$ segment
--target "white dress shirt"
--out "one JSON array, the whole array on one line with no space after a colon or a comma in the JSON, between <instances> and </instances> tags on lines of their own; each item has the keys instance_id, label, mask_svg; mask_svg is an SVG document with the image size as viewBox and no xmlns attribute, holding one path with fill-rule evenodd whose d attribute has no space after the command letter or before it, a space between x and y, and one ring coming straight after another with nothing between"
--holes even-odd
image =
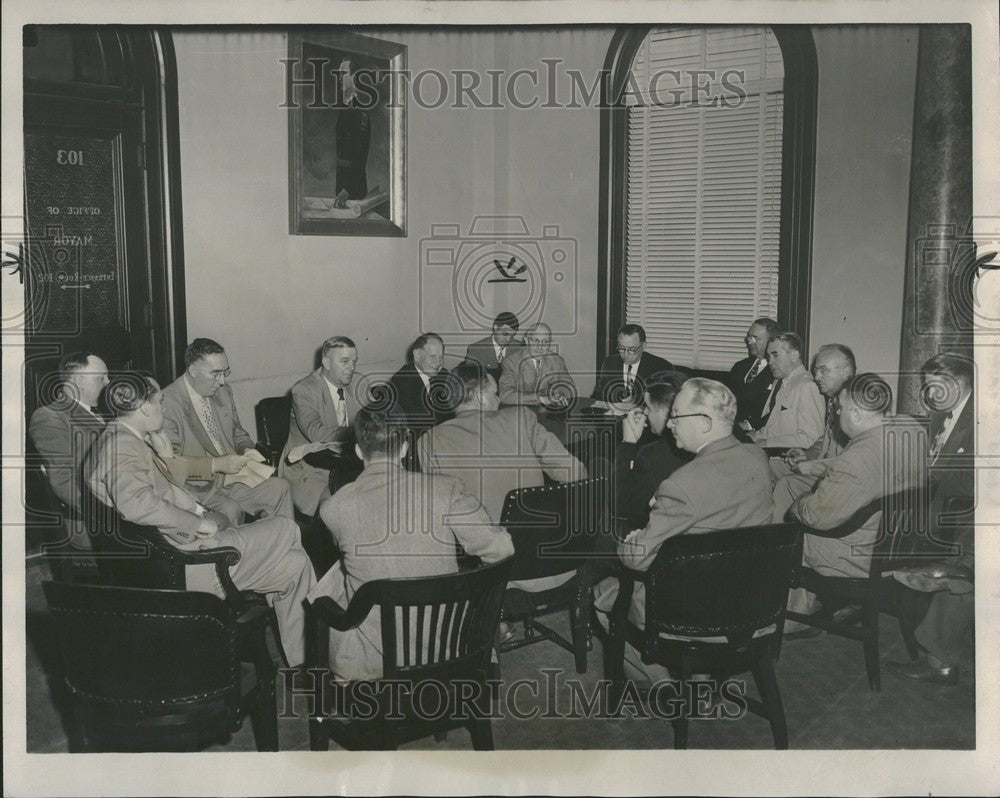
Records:
<instances>
[{"instance_id":1,"label":"white dress shirt","mask_svg":"<svg viewBox=\"0 0 1000 798\"><path fill-rule=\"evenodd\" d=\"M343 427L347 426L349 422L346 404L346 399L341 399L338 391L341 390L324 376L323 378L326 383L334 405L337 416L337 420L338 426Z\"/></svg>"},{"instance_id":2,"label":"white dress shirt","mask_svg":"<svg viewBox=\"0 0 1000 798\"><path fill-rule=\"evenodd\" d=\"M205 398L194 389L185 374L184 382L196 414L209 439L216 448L215 456L222 456L226 454L224 442L212 434L206 419L203 399ZM218 426L218 418L215 418L216 424Z\"/></svg>"}]
</instances>

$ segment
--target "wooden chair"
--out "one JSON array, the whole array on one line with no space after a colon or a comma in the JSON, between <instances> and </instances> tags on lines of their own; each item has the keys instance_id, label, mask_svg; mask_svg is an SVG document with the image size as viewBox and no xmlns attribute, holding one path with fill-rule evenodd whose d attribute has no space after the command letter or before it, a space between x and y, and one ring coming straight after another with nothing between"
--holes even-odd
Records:
<instances>
[{"instance_id":1,"label":"wooden chair","mask_svg":"<svg viewBox=\"0 0 1000 798\"><path fill-rule=\"evenodd\" d=\"M273 466L277 465L289 437L292 400L289 394L276 397L267 397L260 400L255 407L255 418L260 446L269 464Z\"/></svg>"},{"instance_id":2,"label":"wooden chair","mask_svg":"<svg viewBox=\"0 0 1000 798\"><path fill-rule=\"evenodd\" d=\"M269 656L256 659L253 681L243 682L240 661L241 645L248 643L267 653L263 640L268 608L260 606L238 615L230 603L206 593L169 590L152 590L45 582L43 587L59 641L64 675L74 705L73 748L89 752L191 750L227 737L240 727L244 713L252 716L257 751L278 751L275 671Z\"/></svg>"},{"instance_id":3,"label":"wooden chair","mask_svg":"<svg viewBox=\"0 0 1000 798\"><path fill-rule=\"evenodd\" d=\"M903 639L911 659L916 659L920 651L913 631L926 609L927 597L908 590L892 578L891 572L920 560L919 508L927 495L922 487L883 497L862 508L847 522L832 530L819 530L803 527L803 533L824 537L844 537L856 531L876 513L882 513L875 542L870 548L871 562L867 577L853 578L825 576L802 564L793 573L792 587L801 587L817 595L825 609L811 614L787 612L788 619L823 629L833 634L862 642L870 691L880 691L879 616L883 611L898 618ZM860 605L860 613L836 620L830 610L848 604Z\"/></svg>"},{"instance_id":4,"label":"wooden chair","mask_svg":"<svg viewBox=\"0 0 1000 798\"><path fill-rule=\"evenodd\" d=\"M680 683L681 695L685 697L685 710L674 723L674 748L687 748L688 735L687 683L693 673L725 671L734 674L751 669L761 700L747 698L749 711L768 719L776 749L788 748L787 727L772 660L776 639L780 638L788 588L795 559L800 526L793 524L780 524L674 537L663 544L648 572L638 572L619 565L620 590L610 617L605 656L605 675L613 684L612 696L620 695L624 680L624 653L626 640L638 650L643 662L663 664ZM640 628L627 617L636 580L645 583L645 628Z\"/></svg>"},{"instance_id":5,"label":"wooden chair","mask_svg":"<svg viewBox=\"0 0 1000 798\"><path fill-rule=\"evenodd\" d=\"M330 597L320 597L308 608L313 639L310 672L316 692L315 710L310 719L311 750L327 750L330 737L349 750L393 750L400 743L432 734L440 738L449 728L468 727L475 750L492 750L494 745L489 712L489 697L485 683L505 585L510 575L511 559L471 571L426 578L379 580L361 585L345 611ZM380 613L383 679L375 682L334 683L329 668L329 629L344 631L356 628L372 611ZM426 684L434 686L435 699L421 699ZM417 711L422 700L433 706L440 699L433 713ZM462 701L462 691L472 690L476 697L472 703ZM371 714L373 696L378 710Z\"/></svg>"},{"instance_id":6,"label":"wooden chair","mask_svg":"<svg viewBox=\"0 0 1000 798\"><path fill-rule=\"evenodd\" d=\"M574 655L577 673L585 673L591 641L590 623L593 567L599 559L606 559L607 542L614 530L607 480L600 478L574 482L513 490L506 497L500 523L510 534L515 548L511 578L518 583L573 572L573 578L555 587L537 593L509 586L504 598L502 616L508 622L524 622L524 639L501 642L498 649L501 654L543 640L554 642ZM572 642L537 620L538 616L569 610Z\"/></svg>"}]
</instances>

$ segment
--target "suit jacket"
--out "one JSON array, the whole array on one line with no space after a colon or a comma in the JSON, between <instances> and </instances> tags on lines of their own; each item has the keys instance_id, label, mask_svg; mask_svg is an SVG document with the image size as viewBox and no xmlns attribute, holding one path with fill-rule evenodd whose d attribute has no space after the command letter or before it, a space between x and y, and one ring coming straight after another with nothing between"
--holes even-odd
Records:
<instances>
[{"instance_id":1,"label":"suit jacket","mask_svg":"<svg viewBox=\"0 0 1000 798\"><path fill-rule=\"evenodd\" d=\"M92 414L75 401L66 398L63 402L53 405L41 406L35 410L29 422L28 433L35 448L44 461L47 479L57 497L70 508L78 508L80 504L80 489L83 477L81 466L86 456L106 426L104 419Z\"/></svg>"},{"instance_id":2,"label":"suit jacket","mask_svg":"<svg viewBox=\"0 0 1000 798\"><path fill-rule=\"evenodd\" d=\"M288 464L286 459L290 449L306 443L327 442L344 439L350 446L353 439L349 427L339 427L334 403L321 369L317 369L294 385L291 390L292 402L288 440L280 458L278 474L291 484L293 501L297 509L308 515L313 515L329 482L329 474L327 470L314 467L301 460L293 464ZM349 424L353 419L360 405L351 385L344 391Z\"/></svg>"},{"instance_id":3,"label":"suit jacket","mask_svg":"<svg viewBox=\"0 0 1000 798\"><path fill-rule=\"evenodd\" d=\"M838 456L846 447L849 440L840 428L838 415L835 411L835 400L829 397L825 399L826 406L824 429L823 433L804 453L806 458L810 460L826 459Z\"/></svg>"},{"instance_id":4,"label":"suit jacket","mask_svg":"<svg viewBox=\"0 0 1000 798\"><path fill-rule=\"evenodd\" d=\"M466 354L466 360L480 363L483 368L499 382L501 371L501 366L497 361L495 348L492 334L469 345ZM505 358L510 356L524 345L520 341L512 340L506 349Z\"/></svg>"},{"instance_id":5,"label":"suit jacket","mask_svg":"<svg viewBox=\"0 0 1000 798\"><path fill-rule=\"evenodd\" d=\"M215 487L222 487L224 474L212 472L212 457L241 453L254 447L254 440L242 426L237 414L231 386L227 384L221 386L209 400L221 434L224 450L220 452L212 442L195 409L188 391L186 378L184 374L163 389L164 433L172 445L175 457L167 462L174 480L180 483L191 481L213 482Z\"/></svg>"},{"instance_id":6,"label":"suit jacket","mask_svg":"<svg viewBox=\"0 0 1000 798\"><path fill-rule=\"evenodd\" d=\"M586 471L582 464L568 452L556 436L541 425L533 411L524 407L507 407L493 412L463 411L454 418L426 432L418 441L419 462L423 471L433 474L443 474L460 479L466 491L482 503L493 523L499 523L506 495L510 490L544 485L543 472L556 481L563 482L586 478Z\"/></svg>"},{"instance_id":7,"label":"suit jacket","mask_svg":"<svg viewBox=\"0 0 1000 798\"><path fill-rule=\"evenodd\" d=\"M636 570L647 570L655 558L661 545L671 537L683 534L695 534L770 523L772 512L771 479L767 455L755 444L741 444L732 435L702 447L691 462L677 469L656 488L653 507L646 527L618 546L619 556L626 565ZM644 626L644 585L636 583L630 613L634 621Z\"/></svg>"},{"instance_id":8,"label":"suit jacket","mask_svg":"<svg viewBox=\"0 0 1000 798\"><path fill-rule=\"evenodd\" d=\"M431 576L458 572L456 546L479 558L488 565L514 554L509 534L493 525L482 506L462 488L461 482L453 477L415 473L385 462L369 465L355 481L342 488L324 502L319 512L343 555L341 560L319 580L309 599L326 594L346 608L357 589L366 582L378 579ZM337 680L372 679L382 676L381 622L376 609L355 629L345 632L331 631L330 646L331 668Z\"/></svg>"},{"instance_id":9,"label":"suit jacket","mask_svg":"<svg viewBox=\"0 0 1000 798\"><path fill-rule=\"evenodd\" d=\"M761 447L793 447L808 448L823 434L825 421L826 405L810 373L801 365L784 380L777 392L768 420L759 430L755 439Z\"/></svg>"},{"instance_id":10,"label":"suit jacket","mask_svg":"<svg viewBox=\"0 0 1000 798\"><path fill-rule=\"evenodd\" d=\"M692 454L676 449L670 436L664 435L653 442L643 445L623 441L618 446L615 457L614 470L616 496L615 515L628 517L644 524L648 522L651 501L661 483L672 475L676 470L692 460Z\"/></svg>"},{"instance_id":11,"label":"suit jacket","mask_svg":"<svg viewBox=\"0 0 1000 798\"><path fill-rule=\"evenodd\" d=\"M736 423L746 421L755 429L759 429L763 424L761 416L773 380L773 376L769 365L765 364L757 375L747 384L744 380L756 361L754 357L748 357L737 362L731 369L728 382L730 387L737 399L737 414Z\"/></svg>"},{"instance_id":12,"label":"suit jacket","mask_svg":"<svg viewBox=\"0 0 1000 798\"><path fill-rule=\"evenodd\" d=\"M608 402L617 402L626 401L630 398L636 398L641 402L645 384L654 376L662 372L672 371L674 367L669 361L647 352L643 352L638 363L632 370L635 382L631 396L626 396L623 374L624 364L621 354L615 353L605 358L600 368L592 395L593 399Z\"/></svg>"},{"instance_id":13,"label":"suit jacket","mask_svg":"<svg viewBox=\"0 0 1000 798\"><path fill-rule=\"evenodd\" d=\"M975 506L975 425L974 396L970 396L936 458L930 464L929 476L931 495L931 519L934 538L952 543L960 538L971 540L973 527L973 513ZM945 413L932 413L928 434L928 446L932 445L935 438L943 427Z\"/></svg>"},{"instance_id":14,"label":"suit jacket","mask_svg":"<svg viewBox=\"0 0 1000 798\"><path fill-rule=\"evenodd\" d=\"M577 394L575 383L570 375L564 360L560 355L551 352L541 356L541 368L536 372L533 357L528 354L528 349L525 347L504 358L499 386L499 398L503 404L514 405L538 405L538 391L545 392L556 389L561 393L571 394L575 398Z\"/></svg>"},{"instance_id":15,"label":"suit jacket","mask_svg":"<svg viewBox=\"0 0 1000 798\"><path fill-rule=\"evenodd\" d=\"M389 383L396 405L405 414L408 426L417 434L455 416L452 410L453 400L449 384L446 379L449 372L444 368L430 378L428 389L425 385L414 363L407 363L390 378Z\"/></svg>"}]
</instances>

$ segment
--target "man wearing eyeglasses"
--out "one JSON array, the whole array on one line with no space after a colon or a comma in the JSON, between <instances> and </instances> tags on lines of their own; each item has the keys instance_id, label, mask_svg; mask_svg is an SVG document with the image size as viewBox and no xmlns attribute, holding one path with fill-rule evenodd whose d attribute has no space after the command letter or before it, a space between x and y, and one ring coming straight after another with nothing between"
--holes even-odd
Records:
<instances>
[{"instance_id":1,"label":"man wearing eyeglasses","mask_svg":"<svg viewBox=\"0 0 1000 798\"><path fill-rule=\"evenodd\" d=\"M771 478L767 456L756 444L740 442L731 434L737 411L736 398L730 389L721 383L703 378L691 378L684 382L665 421L679 448L694 454L694 459L676 470L658 486L652 501L652 509L645 528L633 530L618 547L618 556L627 567L640 571L648 570L665 540L678 535L701 533L770 523L772 511ZM598 584L594 603L602 623L607 621L601 614L610 612L618 593L618 581L612 577ZM626 647L626 659L634 674L653 682L666 677L661 666L649 666L642 664L637 652ZM642 583L636 583L629 614L634 623L644 627L645 595Z\"/></svg>"},{"instance_id":2,"label":"man wearing eyeglasses","mask_svg":"<svg viewBox=\"0 0 1000 798\"><path fill-rule=\"evenodd\" d=\"M241 475L247 482L230 480L226 486L226 475L239 475L250 460L262 464L265 458L256 450L254 441L241 424L234 403L232 388L226 383L230 373L229 361L222 346L209 338L196 338L185 350L186 371L162 392L164 417L163 430L150 436L157 451L167 464L174 479L185 487L209 508L222 511L238 524L242 513L254 514L261 513L266 517L294 518L290 486L284 479L272 476L261 481Z\"/></svg>"},{"instance_id":3,"label":"man wearing eyeglasses","mask_svg":"<svg viewBox=\"0 0 1000 798\"><path fill-rule=\"evenodd\" d=\"M647 383L656 375L674 370L672 364L668 361L645 351L646 343L646 332L642 326L635 324L625 324L618 330L616 352L605 358L598 374L592 398L609 403L621 403L638 404Z\"/></svg>"},{"instance_id":4,"label":"man wearing eyeglasses","mask_svg":"<svg viewBox=\"0 0 1000 798\"><path fill-rule=\"evenodd\" d=\"M575 384L562 357L551 350L552 332L546 324L538 322L526 331L524 340L525 346L503 359L501 377L499 383L499 398L503 405L539 405L546 408L560 409L569 406L577 394Z\"/></svg>"}]
</instances>

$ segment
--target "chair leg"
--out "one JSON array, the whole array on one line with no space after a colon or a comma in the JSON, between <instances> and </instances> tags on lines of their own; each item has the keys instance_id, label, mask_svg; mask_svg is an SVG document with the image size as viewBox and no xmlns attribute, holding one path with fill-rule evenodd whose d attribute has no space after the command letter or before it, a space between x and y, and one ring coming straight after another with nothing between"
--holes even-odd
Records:
<instances>
[{"instance_id":1,"label":"chair leg","mask_svg":"<svg viewBox=\"0 0 1000 798\"><path fill-rule=\"evenodd\" d=\"M471 722L470 731L474 751L490 751L494 750L494 741L491 720L485 717L476 717Z\"/></svg>"},{"instance_id":2,"label":"chair leg","mask_svg":"<svg viewBox=\"0 0 1000 798\"><path fill-rule=\"evenodd\" d=\"M691 661L683 655L681 660L679 689L684 702L683 710L677 719L672 722L674 733L674 750L686 750L688 746L688 733L689 721L688 717L692 708L688 700L688 686L691 675Z\"/></svg>"},{"instance_id":3,"label":"chair leg","mask_svg":"<svg viewBox=\"0 0 1000 798\"><path fill-rule=\"evenodd\" d=\"M256 750L261 751L279 751L279 746L275 683L273 677L259 682L257 686L258 694L255 708L252 712L251 721L255 740Z\"/></svg>"},{"instance_id":4,"label":"chair leg","mask_svg":"<svg viewBox=\"0 0 1000 798\"><path fill-rule=\"evenodd\" d=\"M590 628L589 624L590 604L590 590L588 585L579 589L574 603L570 609L570 615L576 672L584 675L587 671L588 648L590 641Z\"/></svg>"},{"instance_id":5,"label":"chair leg","mask_svg":"<svg viewBox=\"0 0 1000 798\"><path fill-rule=\"evenodd\" d=\"M764 649L761 654L753 658L752 669L755 682L763 704L766 709L776 750L787 750L788 744L787 723L769 649Z\"/></svg>"},{"instance_id":6,"label":"chair leg","mask_svg":"<svg viewBox=\"0 0 1000 798\"><path fill-rule=\"evenodd\" d=\"M879 649L879 609L876 601L867 601L863 609L863 624L866 634L863 642L865 662L869 685L869 689L874 692L880 692Z\"/></svg>"}]
</instances>

